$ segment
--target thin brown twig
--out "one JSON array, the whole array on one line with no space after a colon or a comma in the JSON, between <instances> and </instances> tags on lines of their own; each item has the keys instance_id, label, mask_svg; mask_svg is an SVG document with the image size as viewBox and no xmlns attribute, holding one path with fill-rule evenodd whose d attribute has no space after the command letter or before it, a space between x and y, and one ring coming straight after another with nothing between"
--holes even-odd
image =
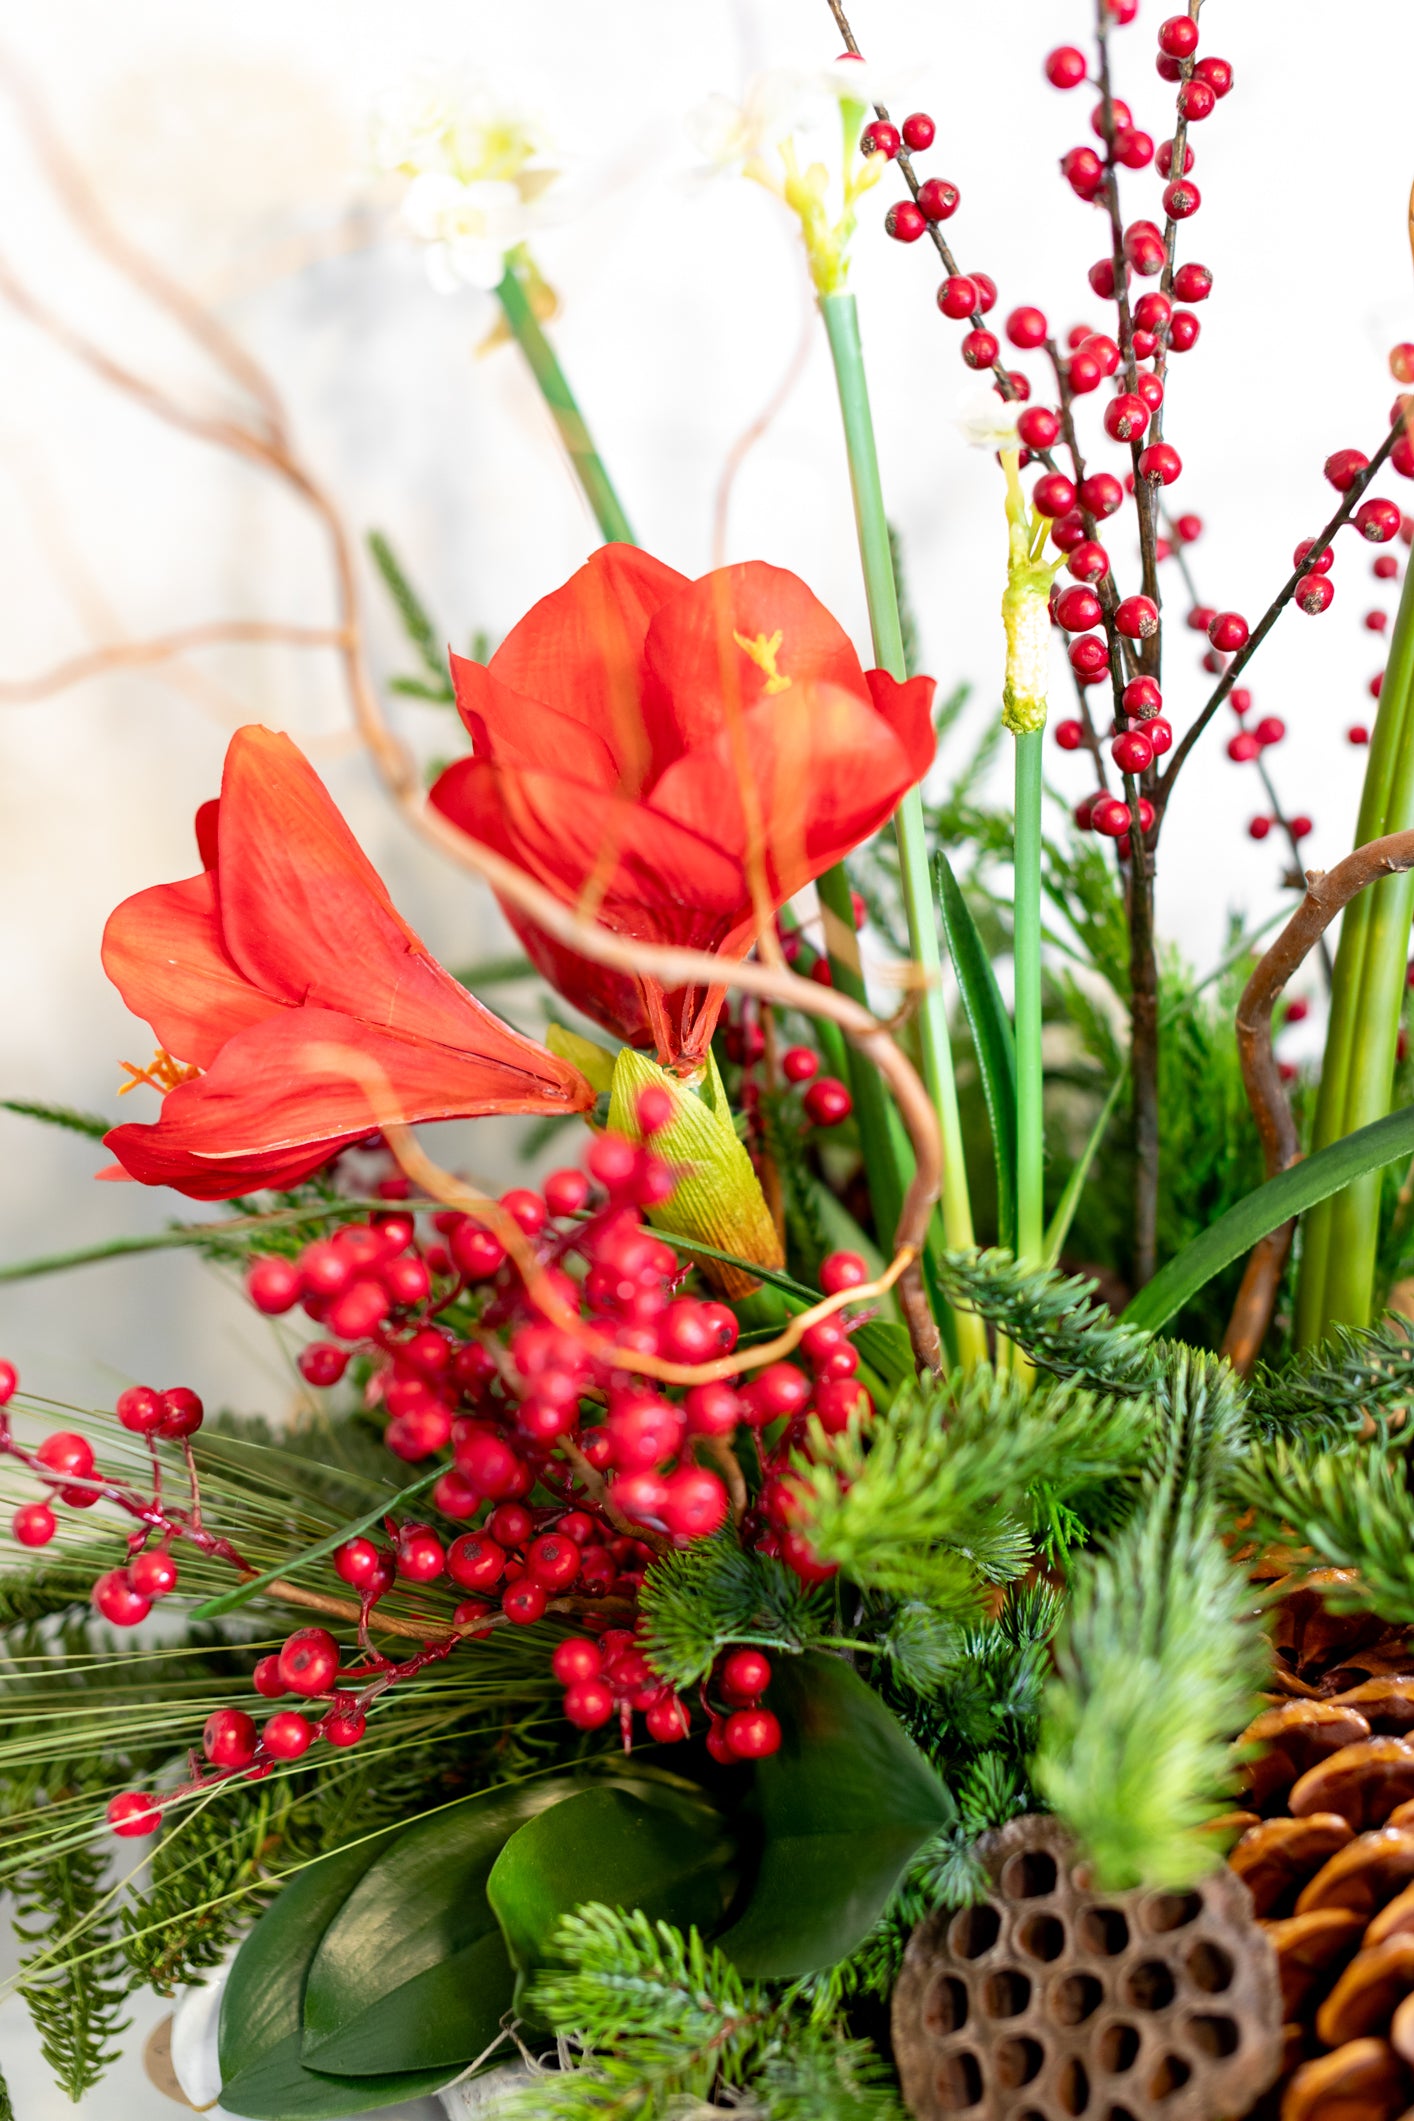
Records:
<instances>
[{"instance_id":1,"label":"thin brown twig","mask_svg":"<svg viewBox=\"0 0 1414 2121\"><path fill-rule=\"evenodd\" d=\"M302 647L346 647L346 635L340 630L253 619L237 619L194 624L161 636L107 644L73 657L29 679L0 679L0 705L35 702L86 681L118 670L143 667L177 658L196 648L253 643L271 643Z\"/></svg>"},{"instance_id":2,"label":"thin brown twig","mask_svg":"<svg viewBox=\"0 0 1414 2121\"><path fill-rule=\"evenodd\" d=\"M1335 918L1367 885L1414 867L1414 830L1387 835L1357 848L1328 872L1309 871L1304 900L1254 969L1239 1004L1236 1017L1237 1044L1245 1088L1261 1142L1268 1179L1300 1160L1299 1135L1273 1050L1271 1013L1287 984ZM1264 1239L1250 1256L1221 1348L1241 1375L1249 1374L1265 1337L1295 1227L1294 1219Z\"/></svg>"}]
</instances>

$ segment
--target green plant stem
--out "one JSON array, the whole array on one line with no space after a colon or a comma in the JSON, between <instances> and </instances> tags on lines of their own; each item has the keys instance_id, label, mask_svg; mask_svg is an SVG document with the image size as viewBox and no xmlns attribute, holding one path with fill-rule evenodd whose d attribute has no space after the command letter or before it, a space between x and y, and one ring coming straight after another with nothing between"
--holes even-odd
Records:
<instances>
[{"instance_id":1,"label":"green plant stem","mask_svg":"<svg viewBox=\"0 0 1414 2121\"><path fill-rule=\"evenodd\" d=\"M529 260L522 248L507 255L505 274L495 290L508 327L517 341L557 427L574 472L606 542L637 543L633 531L565 375L551 345L534 314L530 296L522 274Z\"/></svg>"},{"instance_id":2,"label":"green plant stem","mask_svg":"<svg viewBox=\"0 0 1414 2121\"><path fill-rule=\"evenodd\" d=\"M1389 1112L1414 898L1413 872L1386 879L1362 892L1343 914L1333 977L1331 1006L1312 1147L1318 1151ZM1296 1306L1295 1335L1298 1346L1315 1345L1337 1324L1366 1325L1373 1309L1382 1175L1372 1171L1306 1215ZM1356 846L1414 825L1414 583L1407 569L1375 723L1355 837Z\"/></svg>"},{"instance_id":3,"label":"green plant stem","mask_svg":"<svg viewBox=\"0 0 1414 2121\"><path fill-rule=\"evenodd\" d=\"M1017 1259L1026 1266L1040 1266L1045 1259L1043 1084L1042 1065L1041 898L1043 729L1015 735L1014 969L1015 979L1014 1005L1017 1117Z\"/></svg>"},{"instance_id":4,"label":"green plant stem","mask_svg":"<svg viewBox=\"0 0 1414 2121\"><path fill-rule=\"evenodd\" d=\"M907 791L895 816L901 883L912 955L925 982L918 1016L924 1080L938 1117L944 1152L942 1214L947 1243L951 1249L968 1249L975 1241L941 972L940 948L932 901L926 834L920 789ZM833 361L842 416L875 658L899 682L907 677L899 609L855 302L851 294L825 295L820 302ZM985 1329L974 1315L962 1312L955 1320L962 1361L969 1363L986 1357Z\"/></svg>"}]
</instances>

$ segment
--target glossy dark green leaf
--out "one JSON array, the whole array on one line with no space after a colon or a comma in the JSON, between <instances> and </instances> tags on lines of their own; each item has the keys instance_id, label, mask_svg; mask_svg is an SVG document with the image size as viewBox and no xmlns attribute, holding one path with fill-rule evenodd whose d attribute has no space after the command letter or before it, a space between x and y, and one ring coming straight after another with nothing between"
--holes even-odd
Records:
<instances>
[{"instance_id":1,"label":"glossy dark green leaf","mask_svg":"<svg viewBox=\"0 0 1414 2121\"><path fill-rule=\"evenodd\" d=\"M357 2078L322 2075L302 2065L300 2054L302 1998L309 1969L326 1928L386 1845L381 1839L326 1858L299 1874L254 1926L235 1960L222 1998L219 2032L223 2108L254 2121L334 2121L422 2095L449 2081L456 2068L380 2074Z\"/></svg>"},{"instance_id":2,"label":"glossy dark green leaf","mask_svg":"<svg viewBox=\"0 0 1414 2121\"><path fill-rule=\"evenodd\" d=\"M855 1948L875 1923L916 1850L957 1816L948 1791L882 1699L840 1658L813 1651L802 1656L776 1658L768 1701L784 1729L782 1747L755 1770L762 1843L756 1877L738 1922L716 1941L746 1976L771 1978L797 1976L836 1962Z\"/></svg>"},{"instance_id":3,"label":"glossy dark green leaf","mask_svg":"<svg viewBox=\"0 0 1414 2121\"><path fill-rule=\"evenodd\" d=\"M487 1891L519 1973L528 1975L547 1961L550 1938L562 1917L587 1900L602 1902L710 1934L721 1922L735 1883L735 1843L718 1811L693 1786L665 1781L616 1779L613 1784L585 1790L529 1821L506 1842L490 1874Z\"/></svg>"},{"instance_id":4,"label":"glossy dark green leaf","mask_svg":"<svg viewBox=\"0 0 1414 2121\"><path fill-rule=\"evenodd\" d=\"M486 1881L507 1839L536 1815L572 1796L582 1785L560 1776L478 1794L410 1827L381 1849L325 1930L312 1962L304 1994L302 2056L307 2065L342 2076L446 2066L454 2073L490 2044L512 1999L514 1974L496 1916L487 1900Z\"/></svg>"},{"instance_id":5,"label":"glossy dark green leaf","mask_svg":"<svg viewBox=\"0 0 1414 2121\"><path fill-rule=\"evenodd\" d=\"M972 1036L992 1134L998 1186L999 1243L1008 1250L1015 1246L1017 1164L1016 1068L1013 1030L986 949L945 852L936 854L936 880L939 911Z\"/></svg>"}]
</instances>

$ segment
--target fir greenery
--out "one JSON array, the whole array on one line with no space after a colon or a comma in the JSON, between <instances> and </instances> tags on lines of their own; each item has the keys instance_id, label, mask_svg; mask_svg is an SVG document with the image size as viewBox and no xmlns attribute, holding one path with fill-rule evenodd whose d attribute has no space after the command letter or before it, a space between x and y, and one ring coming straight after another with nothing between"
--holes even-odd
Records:
<instances>
[{"instance_id":1,"label":"fir greenery","mask_svg":"<svg viewBox=\"0 0 1414 2121\"><path fill-rule=\"evenodd\" d=\"M940 1281L951 1304L978 1312L1006 1338L1021 1346L1039 1367L1078 1379L1092 1387L1123 1391L1137 1388L1154 1375L1153 1341L1136 1329L1115 1324L1106 1306L1096 1299L1093 1280L1023 1267L1005 1251L944 1252L939 1261Z\"/></svg>"},{"instance_id":2,"label":"fir greenery","mask_svg":"<svg viewBox=\"0 0 1414 2121\"><path fill-rule=\"evenodd\" d=\"M118 2039L131 2021L122 2013L128 1989L118 1937L119 1914L104 1890L106 1860L99 1848L55 1848L35 1863L16 1872L8 1882L15 1904L14 1929L21 1942L35 1948L21 1956L18 1983L39 2034L42 2052L62 2089L75 2101L94 2087L119 2054ZM84 1938L84 1964L74 1964L64 1949L77 1934Z\"/></svg>"},{"instance_id":3,"label":"fir greenery","mask_svg":"<svg viewBox=\"0 0 1414 2121\"><path fill-rule=\"evenodd\" d=\"M1338 1326L1329 1339L1304 1352L1280 1372L1262 1366L1251 1386L1251 1416L1259 1435L1296 1439L1323 1434L1334 1440L1343 1434L1394 1433L1401 1442L1414 1434L1407 1417L1414 1392L1414 1343L1405 1327L1390 1320L1365 1330Z\"/></svg>"},{"instance_id":4,"label":"fir greenery","mask_svg":"<svg viewBox=\"0 0 1414 2121\"><path fill-rule=\"evenodd\" d=\"M1316 1450L1277 1440L1232 1472L1229 1485L1236 1502L1253 1510L1258 1537L1311 1548L1314 1562L1357 1572L1338 1596L1351 1607L1367 1606L1392 1623L1414 1624L1414 1503L1405 1456L1378 1441Z\"/></svg>"},{"instance_id":5,"label":"fir greenery","mask_svg":"<svg viewBox=\"0 0 1414 2121\"><path fill-rule=\"evenodd\" d=\"M883 2064L868 2044L814 2020L791 1993L775 1998L762 1984L745 1982L721 1951L648 1916L591 1903L562 1920L553 1941L554 1956L564 1964L541 1974L530 1993L530 2006L540 2017L574 2035L579 2052L561 2072L546 2072L508 2103L506 2113L517 2121L660 2121L680 2110L744 2111L771 2121L900 2121L902 2111Z\"/></svg>"},{"instance_id":6,"label":"fir greenery","mask_svg":"<svg viewBox=\"0 0 1414 2121\"><path fill-rule=\"evenodd\" d=\"M781 1563L741 1548L731 1530L725 1529L713 1537L664 1556L645 1579L640 1596L643 1648L655 1670L677 1687L689 1687L705 1677L719 1654L731 1644L800 1651L823 1637L831 1611L820 1596Z\"/></svg>"}]
</instances>

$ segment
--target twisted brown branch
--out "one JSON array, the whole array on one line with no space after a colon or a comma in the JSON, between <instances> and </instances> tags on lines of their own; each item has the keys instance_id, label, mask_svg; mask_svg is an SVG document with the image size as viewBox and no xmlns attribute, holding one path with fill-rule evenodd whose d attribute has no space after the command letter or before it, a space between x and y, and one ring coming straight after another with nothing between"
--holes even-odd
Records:
<instances>
[{"instance_id":1,"label":"twisted brown branch","mask_svg":"<svg viewBox=\"0 0 1414 2121\"><path fill-rule=\"evenodd\" d=\"M1328 872L1308 871L1305 898L1252 973L1237 1008L1236 1033L1245 1089L1261 1141L1266 1175L1270 1179L1300 1160L1299 1136L1272 1046L1272 1013L1285 987L1332 922L1361 890L1385 877L1414 868L1414 830L1387 835L1358 848ZM1249 1258L1221 1348L1241 1375L1250 1374L1266 1333L1295 1228L1292 1220L1260 1242Z\"/></svg>"},{"instance_id":2,"label":"twisted brown branch","mask_svg":"<svg viewBox=\"0 0 1414 2121\"><path fill-rule=\"evenodd\" d=\"M341 630L254 619L237 619L196 624L146 639L112 643L80 654L28 679L0 679L0 705L34 702L111 671L146 666L177 658L196 648L251 643L272 643L303 647L346 647L346 636Z\"/></svg>"}]
</instances>

